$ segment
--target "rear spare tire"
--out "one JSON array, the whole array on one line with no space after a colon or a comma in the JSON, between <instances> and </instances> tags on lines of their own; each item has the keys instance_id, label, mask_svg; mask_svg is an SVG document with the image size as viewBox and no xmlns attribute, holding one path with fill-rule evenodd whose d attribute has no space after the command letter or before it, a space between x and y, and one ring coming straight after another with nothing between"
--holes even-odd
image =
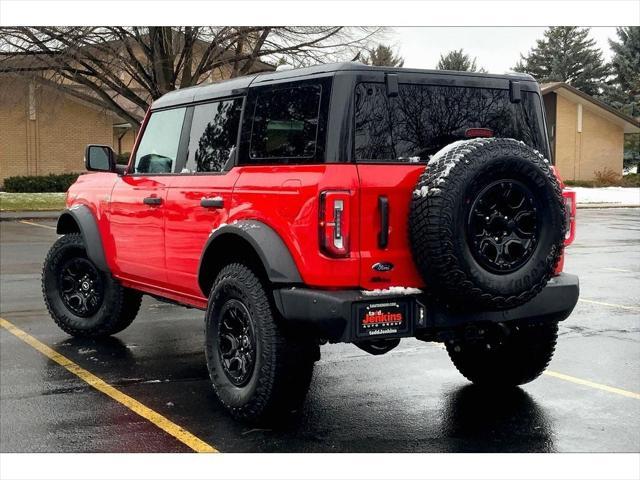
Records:
<instances>
[{"instance_id":1,"label":"rear spare tire","mask_svg":"<svg viewBox=\"0 0 640 480\"><path fill-rule=\"evenodd\" d=\"M562 255L566 225L561 188L547 160L540 153L521 142L511 139L488 138L467 140L452 143L433 156L420 178L412 199L409 222L411 247L416 264L433 299L455 310L485 309L494 310L512 308L525 303L541 291L551 277Z\"/></svg>"}]
</instances>

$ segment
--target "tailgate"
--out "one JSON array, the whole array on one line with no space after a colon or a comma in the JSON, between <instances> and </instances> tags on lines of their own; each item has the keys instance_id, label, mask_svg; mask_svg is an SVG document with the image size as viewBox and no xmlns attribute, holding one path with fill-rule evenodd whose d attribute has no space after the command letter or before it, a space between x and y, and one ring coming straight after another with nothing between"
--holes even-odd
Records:
<instances>
[{"instance_id":1,"label":"tailgate","mask_svg":"<svg viewBox=\"0 0 640 480\"><path fill-rule=\"evenodd\" d=\"M413 262L408 239L408 222L411 197L419 176L425 168L424 164L394 164L390 165L370 164L357 164L360 187L359 213L360 287L367 289L382 289L392 286L421 287L423 283Z\"/></svg>"}]
</instances>

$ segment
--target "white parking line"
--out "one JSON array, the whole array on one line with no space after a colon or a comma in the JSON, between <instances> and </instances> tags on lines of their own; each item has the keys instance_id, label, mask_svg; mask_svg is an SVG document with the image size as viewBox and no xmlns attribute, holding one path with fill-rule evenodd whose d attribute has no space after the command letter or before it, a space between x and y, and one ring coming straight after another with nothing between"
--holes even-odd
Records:
<instances>
[{"instance_id":1,"label":"white parking line","mask_svg":"<svg viewBox=\"0 0 640 480\"><path fill-rule=\"evenodd\" d=\"M56 227L54 227L37 223L31 222L24 220L20 220L17 222L28 225L33 226L39 227L52 230L56 230Z\"/></svg>"},{"instance_id":2,"label":"white parking line","mask_svg":"<svg viewBox=\"0 0 640 480\"><path fill-rule=\"evenodd\" d=\"M640 311L640 306L629 306L623 305L604 302L587 299L581 298L579 298L580 303L581 302L604 306L623 309L636 311Z\"/></svg>"}]
</instances>

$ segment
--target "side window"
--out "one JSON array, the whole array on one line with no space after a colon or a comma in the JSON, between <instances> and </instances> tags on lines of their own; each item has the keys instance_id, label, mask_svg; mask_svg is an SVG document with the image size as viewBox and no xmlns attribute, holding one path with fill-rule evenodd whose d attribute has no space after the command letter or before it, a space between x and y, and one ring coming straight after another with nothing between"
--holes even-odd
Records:
<instances>
[{"instance_id":1,"label":"side window","mask_svg":"<svg viewBox=\"0 0 640 480\"><path fill-rule=\"evenodd\" d=\"M279 89L259 94L256 101L251 134L249 156L251 161L275 159L309 159L315 157L318 140L318 132L320 108L322 89L320 85L306 85L292 88Z\"/></svg>"},{"instance_id":2,"label":"side window","mask_svg":"<svg viewBox=\"0 0 640 480\"><path fill-rule=\"evenodd\" d=\"M187 161L181 173L210 172L221 172L232 159L236 152L236 146L243 99L234 99L198 105L194 109L188 148Z\"/></svg>"},{"instance_id":3,"label":"side window","mask_svg":"<svg viewBox=\"0 0 640 480\"><path fill-rule=\"evenodd\" d=\"M142 138L136 152L135 161L135 173L161 174L173 172L176 166L177 154L186 108L176 108L152 113L144 130Z\"/></svg>"}]
</instances>

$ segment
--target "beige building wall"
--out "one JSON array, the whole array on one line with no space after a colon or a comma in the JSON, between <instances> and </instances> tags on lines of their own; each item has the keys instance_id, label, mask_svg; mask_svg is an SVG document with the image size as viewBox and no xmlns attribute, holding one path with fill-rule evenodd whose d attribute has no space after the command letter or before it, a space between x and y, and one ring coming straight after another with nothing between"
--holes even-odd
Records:
<instances>
[{"instance_id":1,"label":"beige building wall","mask_svg":"<svg viewBox=\"0 0 640 480\"><path fill-rule=\"evenodd\" d=\"M27 128L28 106L25 100L28 86L24 83L19 83L8 77L0 77L0 183L8 176L21 175L28 175L35 167L29 163L30 151L34 148L33 140L30 136Z\"/></svg>"},{"instance_id":2,"label":"beige building wall","mask_svg":"<svg viewBox=\"0 0 640 480\"><path fill-rule=\"evenodd\" d=\"M8 176L19 175L39 175L51 173L80 172L84 170L83 158L86 145L90 143L97 143L111 145L113 140L113 115L40 84L9 78L1 78L0 83L0 153L0 183Z\"/></svg>"},{"instance_id":3,"label":"beige building wall","mask_svg":"<svg viewBox=\"0 0 640 480\"><path fill-rule=\"evenodd\" d=\"M116 153L131 153L135 144L137 130L133 128L129 128L124 131L123 130L115 127L113 137L113 148Z\"/></svg>"},{"instance_id":4,"label":"beige building wall","mask_svg":"<svg viewBox=\"0 0 640 480\"><path fill-rule=\"evenodd\" d=\"M578 175L581 180L593 180L595 172L609 169L622 176L623 168L624 146L624 127L610 121L588 109L583 109L582 153Z\"/></svg>"},{"instance_id":5,"label":"beige building wall","mask_svg":"<svg viewBox=\"0 0 640 480\"><path fill-rule=\"evenodd\" d=\"M599 115L583 104L582 109L582 124L579 126L579 104L557 94L556 121L556 143L555 150L556 164L562 177L567 180L579 180L583 181L594 180L596 171L603 171L608 168L621 175L623 164L624 132L623 127Z\"/></svg>"}]
</instances>

